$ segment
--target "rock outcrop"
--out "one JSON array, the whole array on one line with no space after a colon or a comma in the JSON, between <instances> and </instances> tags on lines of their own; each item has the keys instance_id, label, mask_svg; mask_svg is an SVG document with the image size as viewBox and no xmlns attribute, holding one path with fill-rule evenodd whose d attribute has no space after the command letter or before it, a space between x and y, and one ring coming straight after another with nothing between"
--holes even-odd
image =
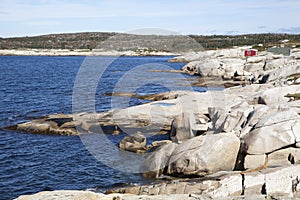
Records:
<instances>
[{"instance_id":1,"label":"rock outcrop","mask_svg":"<svg viewBox=\"0 0 300 200\"><path fill-rule=\"evenodd\" d=\"M243 55L243 51L250 47L241 47L229 50L223 50L207 51L195 53L190 53L186 55L173 58L172 61L182 61L189 62L182 68L182 72L192 75L199 75L205 77L222 77L223 81L229 81L230 85L239 84L248 84L248 81L251 74L254 74L255 80L258 83L274 83L280 85L293 84L297 84L297 79L288 79L288 77L297 74L294 72L299 71L299 63L297 53L294 53L290 56L277 55L269 52L260 52L258 56L250 57L246 59ZM298 52L297 49L292 51Z\"/></svg>"},{"instance_id":2,"label":"rock outcrop","mask_svg":"<svg viewBox=\"0 0 300 200\"><path fill-rule=\"evenodd\" d=\"M263 52L259 56L246 59L241 56L242 49L222 50L202 52L174 58L190 62L182 70L193 75L198 74L204 76L220 76L231 81L239 81L244 84L219 91L195 92L174 92L145 97L153 100L153 102L124 109L114 110L102 113L78 113L70 115L53 115L13 126L8 128L32 133L63 134L73 135L95 133L112 133L117 130L129 134L120 142L119 147L124 150L139 153L146 152L140 170L144 177L157 178L161 176L170 176L174 178L181 178L174 181L163 181L157 184L137 186L112 190L107 193L122 193L138 195L169 195L180 194L211 198L255 195L260 198L281 196L289 198L300 197L300 88L300 61L297 53L287 57ZM170 140L161 142L157 141L152 144L150 148L146 146L146 136L133 134L139 131L146 135L169 134ZM250 73L255 75L255 83L251 85L247 84Z\"/></svg>"}]
</instances>

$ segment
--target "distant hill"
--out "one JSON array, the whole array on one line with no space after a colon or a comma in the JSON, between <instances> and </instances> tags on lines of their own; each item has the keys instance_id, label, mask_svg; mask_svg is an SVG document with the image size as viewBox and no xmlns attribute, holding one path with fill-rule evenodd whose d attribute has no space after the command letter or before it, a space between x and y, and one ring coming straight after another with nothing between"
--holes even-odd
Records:
<instances>
[{"instance_id":1,"label":"distant hill","mask_svg":"<svg viewBox=\"0 0 300 200\"><path fill-rule=\"evenodd\" d=\"M87 32L83 33L53 34L29 37L0 38L0 49L72 49L91 49L99 48L107 50L119 50L119 51L144 49L171 52L175 50L178 51L185 51L192 48L195 48L195 41L199 43L204 49L229 48L233 46L254 45L258 45L257 48L265 48L276 45L280 45L280 41L285 40L285 46L295 46L300 47L300 34L296 35L288 34L253 34L229 36L230 35L210 35L212 36L195 35L181 36L177 35L169 36L147 35L142 35L122 34L106 32Z\"/></svg>"}]
</instances>

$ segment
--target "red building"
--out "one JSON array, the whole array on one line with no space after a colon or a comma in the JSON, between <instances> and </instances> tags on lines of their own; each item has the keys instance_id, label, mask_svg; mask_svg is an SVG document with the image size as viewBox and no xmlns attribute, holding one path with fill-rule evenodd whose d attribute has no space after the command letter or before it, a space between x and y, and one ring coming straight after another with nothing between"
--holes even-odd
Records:
<instances>
[{"instance_id":1,"label":"red building","mask_svg":"<svg viewBox=\"0 0 300 200\"><path fill-rule=\"evenodd\" d=\"M244 55L246 57L252 56L256 56L258 52L259 51L255 50L251 49L252 50L245 50Z\"/></svg>"}]
</instances>

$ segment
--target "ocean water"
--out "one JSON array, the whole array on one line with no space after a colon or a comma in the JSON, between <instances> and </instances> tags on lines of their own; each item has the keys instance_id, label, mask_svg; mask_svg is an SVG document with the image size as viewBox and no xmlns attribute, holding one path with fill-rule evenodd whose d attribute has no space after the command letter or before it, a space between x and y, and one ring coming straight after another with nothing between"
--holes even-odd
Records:
<instances>
[{"instance_id":1,"label":"ocean water","mask_svg":"<svg viewBox=\"0 0 300 200\"><path fill-rule=\"evenodd\" d=\"M78 136L61 136L23 133L2 129L4 127L55 113L72 113L72 99L75 80L79 77L80 70L86 65L94 67L89 77L85 77L85 83L89 83L92 75L97 81L96 89L93 95L95 111L104 111L112 108L136 105L144 102L134 98L129 98L123 103L112 105L112 97L103 95L114 91L123 92L134 92L141 95L167 91L175 89L191 89L203 92L204 88L190 87L185 79L189 76L172 73L158 72L154 70L179 69L185 64L181 63L167 63L168 57L88 57L45 57L1 56L0 61L0 181L0 199L12 199L24 194L30 194L42 191L67 189L84 190L89 189L97 191L102 191L113 186L123 184L138 184L154 181L142 178L139 174L129 174L111 169L95 159L86 149ZM124 135L108 136L116 145ZM92 87L87 84L83 87ZM102 70L102 74L96 73Z\"/></svg>"}]
</instances>

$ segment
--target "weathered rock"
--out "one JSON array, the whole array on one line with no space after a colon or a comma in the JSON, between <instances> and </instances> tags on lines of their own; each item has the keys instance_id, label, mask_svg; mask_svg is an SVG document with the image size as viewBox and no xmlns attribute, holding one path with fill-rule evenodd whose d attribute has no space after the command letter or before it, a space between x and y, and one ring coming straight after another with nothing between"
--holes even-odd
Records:
<instances>
[{"instance_id":1,"label":"weathered rock","mask_svg":"<svg viewBox=\"0 0 300 200\"><path fill-rule=\"evenodd\" d=\"M171 143L173 142L169 140L159 140L161 141L156 141L152 142L150 146L152 147L156 147Z\"/></svg>"},{"instance_id":2,"label":"weathered rock","mask_svg":"<svg viewBox=\"0 0 300 200\"><path fill-rule=\"evenodd\" d=\"M42 119L38 120L33 120L33 121L20 124L17 125L12 128L20 131L33 133L42 134L50 134L69 135L78 135L78 134L77 130L73 127L67 128L69 127L59 127L59 125L54 121L53 121Z\"/></svg>"},{"instance_id":3,"label":"weathered rock","mask_svg":"<svg viewBox=\"0 0 300 200\"><path fill-rule=\"evenodd\" d=\"M163 171L166 166L168 166L170 157L174 149L176 148L177 144L173 143L169 143L158 147L157 149L152 149L153 152L147 154L145 159L141 166L140 167L140 171L142 172L144 177L151 178L156 178L162 175Z\"/></svg>"},{"instance_id":4,"label":"weathered rock","mask_svg":"<svg viewBox=\"0 0 300 200\"><path fill-rule=\"evenodd\" d=\"M295 137L291 128L295 122L291 121L285 121L287 122L278 123L271 126L262 127L257 129L252 130L250 133L246 134L243 138L243 149L242 147L243 152L247 153L248 154L266 154L282 148L296 143Z\"/></svg>"},{"instance_id":5,"label":"weathered rock","mask_svg":"<svg viewBox=\"0 0 300 200\"><path fill-rule=\"evenodd\" d=\"M181 56L178 56L168 61L173 62L188 62L197 61L205 59L227 58L231 59L238 58L236 59L241 59L241 57L243 57L244 50L250 48L248 47L235 47L237 48L225 49L210 50L195 52L190 52Z\"/></svg>"},{"instance_id":6,"label":"weathered rock","mask_svg":"<svg viewBox=\"0 0 300 200\"><path fill-rule=\"evenodd\" d=\"M264 70L267 70L278 69L285 66L287 64L288 60L286 58L283 58L279 59L275 59L266 61L266 66L265 64Z\"/></svg>"},{"instance_id":7,"label":"weathered rock","mask_svg":"<svg viewBox=\"0 0 300 200\"><path fill-rule=\"evenodd\" d=\"M213 132L218 133L222 131L223 130L224 122L226 118L227 111L223 110L225 109L214 107L209 107L208 109L209 115L211 119L211 124L209 128L210 131L215 131Z\"/></svg>"},{"instance_id":8,"label":"weathered rock","mask_svg":"<svg viewBox=\"0 0 300 200\"><path fill-rule=\"evenodd\" d=\"M208 191L205 191L202 193L207 194L215 198L229 196L239 196L241 195L243 190L242 183L242 177L240 174L236 174L234 175L222 176L218 182L218 187L216 188L209 188Z\"/></svg>"},{"instance_id":9,"label":"weathered rock","mask_svg":"<svg viewBox=\"0 0 300 200\"><path fill-rule=\"evenodd\" d=\"M290 98L286 97L289 93L290 94L300 93L300 87L296 85L291 85L293 86L278 87L263 91L261 92L263 93L259 94L258 95L261 100L261 102L264 102L264 104L269 105L273 105L273 104L277 105L279 104L286 103L290 100L288 99Z\"/></svg>"},{"instance_id":10,"label":"weathered rock","mask_svg":"<svg viewBox=\"0 0 300 200\"><path fill-rule=\"evenodd\" d=\"M266 177L265 175L266 193L269 195L278 195L278 194L289 197L295 197L294 193L299 192L296 188L299 183L300 172L300 168L298 164L297 166L284 167L272 169L266 169L265 171Z\"/></svg>"},{"instance_id":11,"label":"weathered rock","mask_svg":"<svg viewBox=\"0 0 300 200\"><path fill-rule=\"evenodd\" d=\"M276 124L285 122L290 121L294 122L298 120L300 121L300 117L297 112L296 112L292 109L288 109L290 110L285 110L281 111L279 110L276 112L274 112L275 110L273 112L269 112L269 114L265 116L261 116L263 117L256 123L255 128L260 128L274 125Z\"/></svg>"},{"instance_id":12,"label":"weathered rock","mask_svg":"<svg viewBox=\"0 0 300 200\"><path fill-rule=\"evenodd\" d=\"M23 195L17 198L17 200L25 200L44 199L63 200L67 200L84 199L88 200L89 199L103 199L103 200L107 199L107 200L112 198L105 197L105 195L103 194L96 193L89 191L84 191L66 190L61 190L57 191L46 191L42 192L32 195Z\"/></svg>"},{"instance_id":13,"label":"weathered rock","mask_svg":"<svg viewBox=\"0 0 300 200\"><path fill-rule=\"evenodd\" d=\"M224 72L222 69L222 64L220 61L213 59L214 60L210 60L194 61L189 63L181 69L185 72L191 74L189 75L193 75L197 74L203 76L220 76L224 74Z\"/></svg>"},{"instance_id":14,"label":"weathered rock","mask_svg":"<svg viewBox=\"0 0 300 200\"><path fill-rule=\"evenodd\" d=\"M296 138L296 142L300 142L300 120L299 120L295 121L295 122L292 127L292 130ZM299 116L299 113L298 114Z\"/></svg>"},{"instance_id":15,"label":"weathered rock","mask_svg":"<svg viewBox=\"0 0 300 200\"><path fill-rule=\"evenodd\" d=\"M261 63L265 61L266 57L264 56L252 56L247 58L247 63Z\"/></svg>"},{"instance_id":16,"label":"weathered rock","mask_svg":"<svg viewBox=\"0 0 300 200\"><path fill-rule=\"evenodd\" d=\"M248 115L253 109L247 102L243 102L243 103L236 106L232 107L232 109L228 111L223 110L225 109L215 108L209 108L209 114L211 119L211 123L210 130L212 130L216 133L223 132L230 132L235 131L236 133L240 132L243 127L244 124L246 124Z\"/></svg>"},{"instance_id":17,"label":"weathered rock","mask_svg":"<svg viewBox=\"0 0 300 200\"><path fill-rule=\"evenodd\" d=\"M81 125L81 122L79 121L70 121L72 122L67 122L62 124L60 127L61 128L75 128Z\"/></svg>"},{"instance_id":18,"label":"weathered rock","mask_svg":"<svg viewBox=\"0 0 300 200\"><path fill-rule=\"evenodd\" d=\"M108 194L106 195L89 191L64 190L59 190L57 191L46 191L31 195L23 195L17 198L16 200L36 200L41 199L50 200L165 200L169 199L176 200L196 200L194 199L203 200L211 200L211 196L202 195L198 195L192 194L194 195L186 194L179 194L157 195L134 195L129 193L123 194ZM229 200L227 198L223 200Z\"/></svg>"},{"instance_id":19,"label":"weathered rock","mask_svg":"<svg viewBox=\"0 0 300 200\"><path fill-rule=\"evenodd\" d=\"M255 73L262 71L263 71L264 63L265 62L260 62L256 63L249 63L245 65L244 70L248 72Z\"/></svg>"},{"instance_id":20,"label":"weathered rock","mask_svg":"<svg viewBox=\"0 0 300 200\"><path fill-rule=\"evenodd\" d=\"M298 76L294 76L295 74L300 73L300 65L296 63L292 63L292 62L281 68L277 69L270 70L264 73L263 74L259 79L258 81L262 84L265 83L272 83L276 85L283 86L287 84L289 80L292 81L290 80L294 81L290 84L293 84L295 80L294 78Z\"/></svg>"},{"instance_id":21,"label":"weathered rock","mask_svg":"<svg viewBox=\"0 0 300 200\"><path fill-rule=\"evenodd\" d=\"M137 134L127 136L122 139L119 144L119 148L127 151L136 152L146 150L146 137L142 135L142 134L138 132L139 133L135 133Z\"/></svg>"},{"instance_id":22,"label":"weathered rock","mask_svg":"<svg viewBox=\"0 0 300 200\"><path fill-rule=\"evenodd\" d=\"M170 136L171 140L175 142L182 141L189 139L195 136L191 128L191 123L190 114L186 112L183 112L183 113L174 119L171 126Z\"/></svg>"},{"instance_id":23,"label":"weathered rock","mask_svg":"<svg viewBox=\"0 0 300 200\"><path fill-rule=\"evenodd\" d=\"M224 132L239 131L241 129L241 125L247 120L247 116L249 112L249 107L248 109L244 109L244 112L239 110L235 110L227 115L227 116L224 122L223 126L223 130Z\"/></svg>"},{"instance_id":24,"label":"weathered rock","mask_svg":"<svg viewBox=\"0 0 300 200\"><path fill-rule=\"evenodd\" d=\"M148 185L139 186L135 186L127 188L121 188L110 191L109 193L128 193L140 195L153 195L184 194L191 194L207 196L214 199L218 199L221 197L231 197L228 199L250 199L248 200L256 199L261 195L267 195L263 198L268 200L267 196L271 198L287 199L287 197L295 199L300 195L300 186L299 188L300 181L299 177L300 175L300 165L290 165L281 167L262 169L256 171L236 172L230 172L226 175L222 175L218 173L209 176L204 179L184 180L183 179Z\"/></svg>"},{"instance_id":25,"label":"weathered rock","mask_svg":"<svg viewBox=\"0 0 300 200\"><path fill-rule=\"evenodd\" d=\"M247 169L256 169L263 166L264 164L265 166L267 156L265 155L246 155L245 157L244 164L244 168Z\"/></svg>"},{"instance_id":26,"label":"weathered rock","mask_svg":"<svg viewBox=\"0 0 300 200\"><path fill-rule=\"evenodd\" d=\"M201 176L212 173L222 170L231 170L234 168L236 160L240 145L240 141L235 134L231 133L223 133L219 134L200 136L196 137L179 144L173 152L170 159L170 163L168 167L167 173L171 175L190 176Z\"/></svg>"},{"instance_id":27,"label":"weathered rock","mask_svg":"<svg viewBox=\"0 0 300 200\"><path fill-rule=\"evenodd\" d=\"M279 150L272 153L268 155L268 166L278 166L282 165L299 164L300 162L300 149L296 148L287 148L285 149Z\"/></svg>"},{"instance_id":28,"label":"weathered rock","mask_svg":"<svg viewBox=\"0 0 300 200\"><path fill-rule=\"evenodd\" d=\"M27 123L19 124L17 128L20 130L22 130L26 132L39 133L47 133L50 129L51 125L50 123L42 122L25 122Z\"/></svg>"},{"instance_id":29,"label":"weathered rock","mask_svg":"<svg viewBox=\"0 0 300 200\"><path fill-rule=\"evenodd\" d=\"M279 111L276 109L272 109L268 106L264 105L255 105L253 110L249 113L247 117L247 121L243 125L243 127L247 127L247 126L252 128L253 127L263 118L273 113Z\"/></svg>"},{"instance_id":30,"label":"weathered rock","mask_svg":"<svg viewBox=\"0 0 300 200\"><path fill-rule=\"evenodd\" d=\"M244 195L262 194L266 194L264 190L265 190L265 176L263 173L259 172L254 172L250 173L247 173L243 174L244 180Z\"/></svg>"}]
</instances>

